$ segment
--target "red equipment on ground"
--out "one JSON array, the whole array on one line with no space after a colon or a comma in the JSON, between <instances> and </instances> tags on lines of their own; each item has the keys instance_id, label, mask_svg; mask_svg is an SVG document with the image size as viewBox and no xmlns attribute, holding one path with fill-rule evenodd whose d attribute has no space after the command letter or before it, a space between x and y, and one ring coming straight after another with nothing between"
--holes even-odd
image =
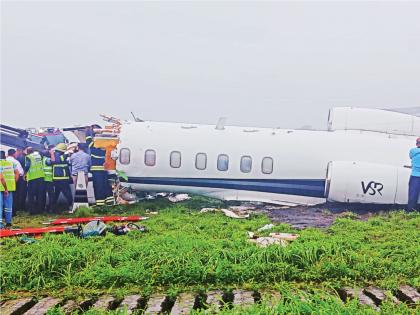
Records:
<instances>
[{"instance_id":1,"label":"red equipment on ground","mask_svg":"<svg viewBox=\"0 0 420 315\"><path fill-rule=\"evenodd\" d=\"M22 235L29 235L38 236L45 233L54 233L75 232L78 228L74 226L70 226L58 226L46 227L34 228L12 229L0 229L0 238L7 237L17 236ZM94 221L111 222L120 222L129 221L133 222L140 221L148 219L148 217L144 217L135 215L133 216L105 216L103 217L99 216L95 217L75 218L60 218L52 221L48 224L56 225L69 224L79 224L78 227L82 223L86 223Z\"/></svg>"},{"instance_id":2,"label":"red equipment on ground","mask_svg":"<svg viewBox=\"0 0 420 315\"><path fill-rule=\"evenodd\" d=\"M114 222L132 221L133 222L140 221L148 219L148 217L144 217L135 215L133 216L103 216L79 218L60 218L53 221L49 223L53 225L70 224L74 224L85 223L93 221Z\"/></svg>"},{"instance_id":3,"label":"red equipment on ground","mask_svg":"<svg viewBox=\"0 0 420 315\"><path fill-rule=\"evenodd\" d=\"M49 227L33 228L15 229L17 230L5 229L0 229L0 238L7 237L23 235L38 235L46 233L62 233L69 227L63 226L58 226L56 227Z\"/></svg>"}]
</instances>

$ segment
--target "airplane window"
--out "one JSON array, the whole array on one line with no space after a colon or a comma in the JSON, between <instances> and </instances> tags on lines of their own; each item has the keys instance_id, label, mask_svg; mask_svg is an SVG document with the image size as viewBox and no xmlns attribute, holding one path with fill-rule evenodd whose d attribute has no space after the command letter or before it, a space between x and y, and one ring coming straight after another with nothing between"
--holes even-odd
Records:
<instances>
[{"instance_id":1,"label":"airplane window","mask_svg":"<svg viewBox=\"0 0 420 315\"><path fill-rule=\"evenodd\" d=\"M181 165L181 152L177 151L172 151L170 155L170 166L173 168L179 168Z\"/></svg>"},{"instance_id":2,"label":"airplane window","mask_svg":"<svg viewBox=\"0 0 420 315\"><path fill-rule=\"evenodd\" d=\"M197 169L201 170L205 170L207 165L207 155L204 153L198 153L196 156L196 158L195 165Z\"/></svg>"},{"instance_id":3,"label":"airplane window","mask_svg":"<svg viewBox=\"0 0 420 315\"><path fill-rule=\"evenodd\" d=\"M229 159L228 155L224 154L220 154L218 157L217 164L217 169L220 171L227 171L229 166Z\"/></svg>"},{"instance_id":4,"label":"airplane window","mask_svg":"<svg viewBox=\"0 0 420 315\"><path fill-rule=\"evenodd\" d=\"M122 148L120 151L120 155L119 157L120 163L124 165L128 165L130 162L130 150L127 148Z\"/></svg>"},{"instance_id":5,"label":"airplane window","mask_svg":"<svg viewBox=\"0 0 420 315\"><path fill-rule=\"evenodd\" d=\"M270 157L264 157L262 161L262 173L267 174L271 174L273 171L273 159Z\"/></svg>"},{"instance_id":6,"label":"airplane window","mask_svg":"<svg viewBox=\"0 0 420 315\"><path fill-rule=\"evenodd\" d=\"M156 162L156 152L153 150L146 150L145 153L145 157L144 159L145 165L150 166L155 166Z\"/></svg>"},{"instance_id":7,"label":"airplane window","mask_svg":"<svg viewBox=\"0 0 420 315\"><path fill-rule=\"evenodd\" d=\"M240 166L241 172L245 173L249 173L251 171L252 167L252 158L249 156L242 156Z\"/></svg>"}]
</instances>

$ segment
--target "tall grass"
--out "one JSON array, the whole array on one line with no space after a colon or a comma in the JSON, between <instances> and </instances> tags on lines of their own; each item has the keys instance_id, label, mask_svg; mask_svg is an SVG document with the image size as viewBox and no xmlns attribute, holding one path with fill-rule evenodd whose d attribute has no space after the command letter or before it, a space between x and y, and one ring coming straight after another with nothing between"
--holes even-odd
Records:
<instances>
[{"instance_id":1,"label":"tall grass","mask_svg":"<svg viewBox=\"0 0 420 315\"><path fill-rule=\"evenodd\" d=\"M266 216L254 215L248 220L235 220L216 213L200 214L182 206L164 210L144 223L148 229L148 233L132 232L125 236L108 235L86 239L79 239L70 235L46 235L33 244L21 245L17 239L5 239L1 248L0 271L1 294L12 294L16 291L58 291L64 289L73 292L84 290L108 290L112 288L140 288L146 291L162 287L187 288L219 288L240 286L253 288L272 287L285 281L312 283L334 288L346 285L361 286L373 284L392 289L405 282L419 288L420 252L420 214L393 213L389 215L375 217L366 222L340 218L329 230L309 229L298 232L301 236L287 247L272 246L265 248L260 248L247 241L246 231L253 231L269 222ZM289 226L278 225L274 231L293 231Z\"/></svg>"}]
</instances>

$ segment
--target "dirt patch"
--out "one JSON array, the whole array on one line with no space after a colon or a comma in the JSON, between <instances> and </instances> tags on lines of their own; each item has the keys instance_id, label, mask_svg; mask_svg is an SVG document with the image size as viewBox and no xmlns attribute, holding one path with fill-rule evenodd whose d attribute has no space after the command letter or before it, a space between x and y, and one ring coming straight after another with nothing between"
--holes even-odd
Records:
<instances>
[{"instance_id":1,"label":"dirt patch","mask_svg":"<svg viewBox=\"0 0 420 315\"><path fill-rule=\"evenodd\" d=\"M271 206L261 208L261 212L266 213L272 222L277 223L286 223L297 229L302 229L310 227L322 228L326 228L333 224L336 218L343 217L352 217L361 220L365 220L374 215L385 213L392 211L390 207L383 206L379 207L366 206L362 205L349 206L326 204L314 206L301 206L286 208Z\"/></svg>"}]
</instances>

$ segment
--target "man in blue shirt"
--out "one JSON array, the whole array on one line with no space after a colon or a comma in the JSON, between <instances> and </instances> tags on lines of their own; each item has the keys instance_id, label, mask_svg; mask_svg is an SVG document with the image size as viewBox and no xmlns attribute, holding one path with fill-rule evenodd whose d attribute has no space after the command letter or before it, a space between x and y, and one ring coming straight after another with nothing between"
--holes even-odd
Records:
<instances>
[{"instance_id":1,"label":"man in blue shirt","mask_svg":"<svg viewBox=\"0 0 420 315\"><path fill-rule=\"evenodd\" d=\"M409 184L409 189L408 212L418 210L417 202L419 197L420 191L420 138L417 138L416 147L411 149L409 153L409 156L411 160L412 166L412 170L410 179Z\"/></svg>"}]
</instances>

